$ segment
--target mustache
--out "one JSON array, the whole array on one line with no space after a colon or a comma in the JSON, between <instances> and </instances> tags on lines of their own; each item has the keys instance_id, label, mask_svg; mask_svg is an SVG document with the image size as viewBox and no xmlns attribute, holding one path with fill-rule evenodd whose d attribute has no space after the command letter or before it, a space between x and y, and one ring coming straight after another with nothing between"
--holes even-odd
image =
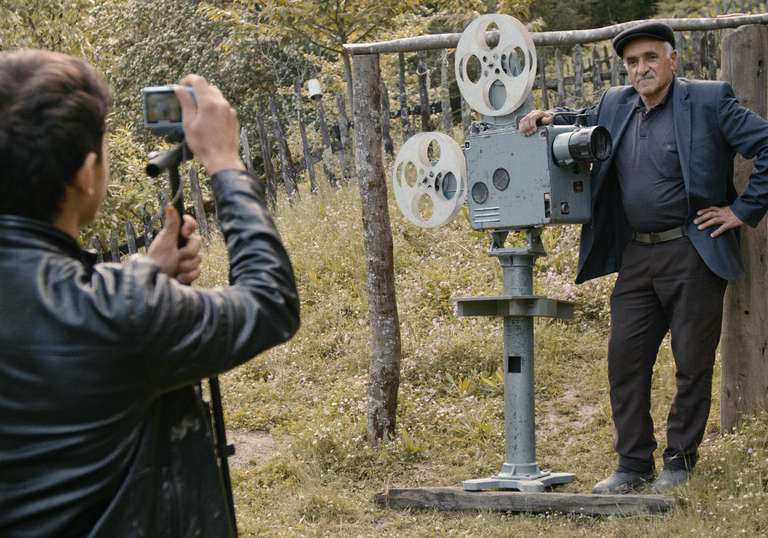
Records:
<instances>
[{"instance_id":1,"label":"mustache","mask_svg":"<svg viewBox=\"0 0 768 538\"><path fill-rule=\"evenodd\" d=\"M656 78L655 72L653 70L649 70L645 75L639 74L636 75L636 81L639 82L645 80L647 80Z\"/></svg>"}]
</instances>

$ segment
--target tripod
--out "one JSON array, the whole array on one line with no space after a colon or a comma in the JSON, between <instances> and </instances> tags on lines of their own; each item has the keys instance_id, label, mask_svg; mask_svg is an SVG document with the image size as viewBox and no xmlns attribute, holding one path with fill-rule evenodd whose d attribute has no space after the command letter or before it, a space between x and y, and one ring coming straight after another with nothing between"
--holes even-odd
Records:
<instances>
[{"instance_id":1,"label":"tripod","mask_svg":"<svg viewBox=\"0 0 768 538\"><path fill-rule=\"evenodd\" d=\"M220 386L218 377L209 377L210 403L213 415L213 422L217 452L221 463L221 471L231 520L236 534L237 529L228 458L234 454L234 446L227 444L221 399ZM169 178L172 199L171 204L178 212L180 219L184 214L183 192L179 172L179 164L193 157L182 137L177 146L173 149L162 152L153 152L149 155L149 159L146 169L148 175L154 178L158 176L167 169ZM179 248L185 246L187 240L180 235L178 239ZM202 389L198 382L198 392L202 398Z\"/></svg>"}]
</instances>

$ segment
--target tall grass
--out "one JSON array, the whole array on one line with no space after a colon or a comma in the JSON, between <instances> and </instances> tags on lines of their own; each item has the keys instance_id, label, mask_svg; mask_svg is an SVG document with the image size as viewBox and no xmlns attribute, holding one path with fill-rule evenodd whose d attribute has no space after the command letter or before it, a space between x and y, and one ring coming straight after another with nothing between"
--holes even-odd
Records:
<instances>
[{"instance_id":1,"label":"tall grass","mask_svg":"<svg viewBox=\"0 0 768 538\"><path fill-rule=\"evenodd\" d=\"M360 201L355 184L326 188L292 206L281 201L275 219L294 264L302 302L302 328L292 340L221 377L228 428L269 430L281 448L265 465L254 462L232 469L240 536L509 536L516 535L609 536L755 536L767 534L765 467L768 456L768 416L763 415L718 438L718 388L700 463L690 483L676 492L687 504L667 515L629 518L573 516L553 513L540 515L381 509L372 503L374 494L392 487L460 486L463 480L496 474L504 461L503 390L499 371L502 349L501 321L494 318L458 318L451 298L500 295L501 272L496 261L486 255L489 239L470 230L465 213L440 230L419 229L403 219L394 204L390 209L394 241L396 282L403 348L398 414L398 439L387 445L365 441L369 343ZM578 229L562 227L544 231L548 254L535 268L535 293L582 303L576 319L567 321L536 320L535 379L538 463L543 469L576 473L575 482L557 487L557 491L585 493L616 466L604 360L608 327L608 298L614 281L609 277L578 286L573 285ZM663 448L666 415L674 388L674 364L667 340L660 351L653 388L654 415L659 443ZM225 286L228 282L225 250L220 239L210 244L200 286Z\"/></svg>"}]
</instances>

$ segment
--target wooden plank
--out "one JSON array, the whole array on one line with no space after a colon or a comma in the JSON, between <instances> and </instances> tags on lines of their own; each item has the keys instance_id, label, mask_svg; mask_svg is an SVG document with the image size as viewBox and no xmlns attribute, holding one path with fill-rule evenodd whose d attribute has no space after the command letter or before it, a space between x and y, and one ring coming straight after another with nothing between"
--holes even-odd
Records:
<instances>
[{"instance_id":1,"label":"wooden plank","mask_svg":"<svg viewBox=\"0 0 768 538\"><path fill-rule=\"evenodd\" d=\"M564 69L562 53L559 49L555 49L555 57L557 80L557 106L560 107L565 106L565 100Z\"/></svg>"},{"instance_id":2,"label":"wooden plank","mask_svg":"<svg viewBox=\"0 0 768 538\"><path fill-rule=\"evenodd\" d=\"M413 130L408 112L407 98L405 86L405 61L403 52L398 54L399 62L399 83L400 105L400 113L402 128L402 132L403 144L412 136Z\"/></svg>"},{"instance_id":3,"label":"wooden plank","mask_svg":"<svg viewBox=\"0 0 768 538\"><path fill-rule=\"evenodd\" d=\"M316 111L323 149L324 149L322 161L325 178L331 185L336 185L336 178L333 169L333 158L332 145L323 102L322 95L316 95L311 98Z\"/></svg>"},{"instance_id":4,"label":"wooden plank","mask_svg":"<svg viewBox=\"0 0 768 538\"><path fill-rule=\"evenodd\" d=\"M103 251L100 240L99 236L92 237L92 248L96 251L97 255L97 262L99 263L103 262Z\"/></svg>"},{"instance_id":5,"label":"wooden plank","mask_svg":"<svg viewBox=\"0 0 768 538\"><path fill-rule=\"evenodd\" d=\"M314 162L312 158L305 126L302 102L300 77L294 77L293 83L294 91L294 105L296 109L302 144L304 155L304 159L311 191L315 192L317 189L315 181Z\"/></svg>"},{"instance_id":6,"label":"wooden plank","mask_svg":"<svg viewBox=\"0 0 768 538\"><path fill-rule=\"evenodd\" d=\"M281 163L281 173L288 197L292 200L294 196L298 196L298 191L295 180L293 161L290 152L287 142L285 138L275 98L270 95L269 100L270 111L272 115L275 135L278 145L279 154Z\"/></svg>"},{"instance_id":7,"label":"wooden plank","mask_svg":"<svg viewBox=\"0 0 768 538\"><path fill-rule=\"evenodd\" d=\"M435 508L448 511L459 510L472 510L533 513L558 512L571 514L629 516L663 513L677 506L682 506L682 501L676 497L663 495L605 495L535 492L499 491L466 491L460 488L442 487L432 488L399 488L376 494L373 500L382 507L403 509L422 508Z\"/></svg>"},{"instance_id":8,"label":"wooden plank","mask_svg":"<svg viewBox=\"0 0 768 538\"><path fill-rule=\"evenodd\" d=\"M610 74L610 86L614 87L619 85L619 67L620 59L614 50L612 54L612 60Z\"/></svg>"},{"instance_id":9,"label":"wooden plank","mask_svg":"<svg viewBox=\"0 0 768 538\"><path fill-rule=\"evenodd\" d=\"M135 230L132 222L128 221L125 226L126 232L126 246L129 254L131 255L137 253L137 247L135 234Z\"/></svg>"},{"instance_id":10,"label":"wooden plank","mask_svg":"<svg viewBox=\"0 0 768 538\"><path fill-rule=\"evenodd\" d=\"M262 160L264 167L266 186L267 202L272 209L276 208L276 178L274 169L271 158L271 152L269 144L268 134L265 123L260 112L256 109L255 114L262 152Z\"/></svg>"},{"instance_id":11,"label":"wooden plank","mask_svg":"<svg viewBox=\"0 0 768 538\"><path fill-rule=\"evenodd\" d=\"M740 422L742 414L749 414L765 408L768 391L768 335L765 328L768 323L768 234L765 216L757 227L740 226L741 250L746 269L746 275L728 284L725 296L721 354L722 367L721 386L721 431L729 431ZM751 25L738 29L723 39L721 79L731 83L737 98L741 103L763 117L768 113L768 74L764 67L768 61L768 30L765 26ZM753 168L752 162L738 156L735 161L734 178L737 192L743 193Z\"/></svg>"},{"instance_id":12,"label":"wooden plank","mask_svg":"<svg viewBox=\"0 0 768 538\"><path fill-rule=\"evenodd\" d=\"M684 69L684 65L685 61L684 56L684 39L682 33L677 32L674 34L676 46L675 47L678 52L678 62L676 74L679 77L685 77Z\"/></svg>"},{"instance_id":13,"label":"wooden plank","mask_svg":"<svg viewBox=\"0 0 768 538\"><path fill-rule=\"evenodd\" d=\"M583 85L584 79L583 54L581 45L577 44L574 48L574 59L573 64L574 68L575 88L575 95L583 100L584 96Z\"/></svg>"},{"instance_id":14,"label":"wooden plank","mask_svg":"<svg viewBox=\"0 0 768 538\"><path fill-rule=\"evenodd\" d=\"M547 82L545 76L545 55L543 50L539 56L539 68L541 88L542 109L547 111L550 107L549 104L548 89Z\"/></svg>"},{"instance_id":15,"label":"wooden plank","mask_svg":"<svg viewBox=\"0 0 768 538\"><path fill-rule=\"evenodd\" d=\"M697 31L692 33L692 59L693 71L692 78L697 79L702 79L702 64L701 60L702 48L702 33Z\"/></svg>"},{"instance_id":16,"label":"wooden plank","mask_svg":"<svg viewBox=\"0 0 768 538\"><path fill-rule=\"evenodd\" d=\"M198 225L199 233L205 245L210 244L210 237L204 204L204 203L197 171L194 167L191 167L189 172L190 186L190 190L193 203L194 212Z\"/></svg>"},{"instance_id":17,"label":"wooden plank","mask_svg":"<svg viewBox=\"0 0 768 538\"><path fill-rule=\"evenodd\" d=\"M247 170L251 173L254 171L253 166L252 157L245 127L241 127L240 134L240 140L246 166Z\"/></svg>"},{"instance_id":18,"label":"wooden plank","mask_svg":"<svg viewBox=\"0 0 768 538\"><path fill-rule=\"evenodd\" d=\"M432 131L430 118L429 95L429 73L426 61L426 51L422 50L417 52L417 72L419 92L421 108L421 128L422 132L427 132Z\"/></svg>"},{"instance_id":19,"label":"wooden plank","mask_svg":"<svg viewBox=\"0 0 768 538\"><path fill-rule=\"evenodd\" d=\"M148 249L154 237L154 232L151 221L152 218L149 212L143 207L141 209L141 216L142 222L144 229L144 246Z\"/></svg>"},{"instance_id":20,"label":"wooden plank","mask_svg":"<svg viewBox=\"0 0 768 538\"><path fill-rule=\"evenodd\" d=\"M345 103L345 95L341 92L337 92L336 97L339 126L339 133L340 147L338 151L339 162L344 178L348 180L353 177L351 150L351 144L349 136L349 128Z\"/></svg>"},{"instance_id":21,"label":"wooden plank","mask_svg":"<svg viewBox=\"0 0 768 538\"><path fill-rule=\"evenodd\" d=\"M592 51L593 69L592 75L593 91L597 94L602 88L602 63L599 54L598 47L593 47Z\"/></svg>"},{"instance_id":22,"label":"wooden plank","mask_svg":"<svg viewBox=\"0 0 768 538\"><path fill-rule=\"evenodd\" d=\"M114 230L111 230L109 240L109 254L112 262L119 263L120 261L119 245L118 241L117 236Z\"/></svg>"},{"instance_id":23,"label":"wooden plank","mask_svg":"<svg viewBox=\"0 0 768 538\"><path fill-rule=\"evenodd\" d=\"M717 80L717 53L716 32L711 31L706 33L707 54L708 72L708 80Z\"/></svg>"},{"instance_id":24,"label":"wooden plank","mask_svg":"<svg viewBox=\"0 0 768 538\"><path fill-rule=\"evenodd\" d=\"M391 157L394 157L394 144L391 137L390 110L390 103L388 91L384 81L382 78L381 85L381 95L382 117L382 135L385 152Z\"/></svg>"},{"instance_id":25,"label":"wooden plank","mask_svg":"<svg viewBox=\"0 0 768 538\"><path fill-rule=\"evenodd\" d=\"M466 101L462 95L461 100L462 123L462 127L465 139L469 136L469 133L472 121L472 109ZM544 107L545 109L548 107Z\"/></svg>"},{"instance_id":26,"label":"wooden plank","mask_svg":"<svg viewBox=\"0 0 768 538\"><path fill-rule=\"evenodd\" d=\"M442 116L442 129L445 134L452 136L453 134L453 125L452 110L450 104L449 77L448 76L449 70L448 53L447 49L443 49L441 53L441 94Z\"/></svg>"}]
</instances>

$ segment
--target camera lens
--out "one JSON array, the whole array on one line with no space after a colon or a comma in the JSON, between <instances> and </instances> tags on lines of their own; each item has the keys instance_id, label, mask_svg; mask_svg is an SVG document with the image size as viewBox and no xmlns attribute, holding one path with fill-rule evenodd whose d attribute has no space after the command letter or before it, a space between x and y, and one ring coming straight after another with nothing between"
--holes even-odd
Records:
<instances>
[{"instance_id":1,"label":"camera lens","mask_svg":"<svg viewBox=\"0 0 768 538\"><path fill-rule=\"evenodd\" d=\"M552 146L553 158L559 166L567 165L574 161L583 162L594 162L607 160L610 156L612 149L612 137L606 128L600 125L588 128L582 128L570 133L564 133L556 136Z\"/></svg>"}]
</instances>

